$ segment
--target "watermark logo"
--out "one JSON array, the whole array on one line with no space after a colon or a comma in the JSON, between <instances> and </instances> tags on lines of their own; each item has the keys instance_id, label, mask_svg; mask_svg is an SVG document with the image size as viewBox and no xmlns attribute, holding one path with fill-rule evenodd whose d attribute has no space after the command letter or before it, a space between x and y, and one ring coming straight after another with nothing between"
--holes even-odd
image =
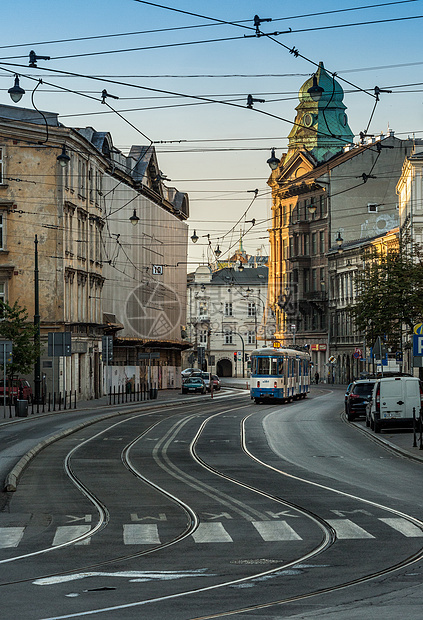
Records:
<instances>
[{"instance_id":1,"label":"watermark logo","mask_svg":"<svg viewBox=\"0 0 423 620\"><path fill-rule=\"evenodd\" d=\"M128 324L138 336L148 338L163 338L170 335L175 328L179 327L181 316L181 305L179 297L175 291L170 287L161 283L155 282L151 282L142 284L132 291L128 297L125 308L126 320Z\"/></svg>"}]
</instances>

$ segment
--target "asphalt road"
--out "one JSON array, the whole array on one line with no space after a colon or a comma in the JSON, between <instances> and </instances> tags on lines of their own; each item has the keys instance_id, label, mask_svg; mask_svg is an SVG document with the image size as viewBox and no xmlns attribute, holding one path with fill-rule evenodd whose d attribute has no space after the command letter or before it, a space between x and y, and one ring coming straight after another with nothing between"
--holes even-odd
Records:
<instances>
[{"instance_id":1,"label":"asphalt road","mask_svg":"<svg viewBox=\"0 0 423 620\"><path fill-rule=\"evenodd\" d=\"M307 400L285 405L254 405L243 391L218 398L185 399L166 408L126 413L80 429L43 449L25 470L16 493L9 493L0 515L0 583L2 618L33 620L96 616L122 620L138 618L188 620L225 617L270 619L287 618L416 620L421 618L421 588L423 541L421 464L392 452L359 425L343 421L343 390L316 389Z\"/></svg>"}]
</instances>

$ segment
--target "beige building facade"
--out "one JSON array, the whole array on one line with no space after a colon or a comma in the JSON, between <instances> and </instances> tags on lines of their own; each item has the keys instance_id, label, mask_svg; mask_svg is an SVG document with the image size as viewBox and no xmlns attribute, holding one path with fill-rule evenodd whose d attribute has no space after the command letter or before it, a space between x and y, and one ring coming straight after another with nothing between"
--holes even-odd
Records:
<instances>
[{"instance_id":1,"label":"beige building facade","mask_svg":"<svg viewBox=\"0 0 423 620\"><path fill-rule=\"evenodd\" d=\"M68 392L80 399L98 398L111 387L122 387L130 378L134 385L147 376L139 352L152 350L160 352L153 375L160 387L176 386L180 374L181 352L187 345L181 337L181 325L185 324L186 296L186 260L188 196L164 186L153 147L134 147L127 157L113 146L110 134L96 132L93 128L69 129L58 122L58 114L0 105L0 297L13 304L15 300L27 309L31 321L35 311L34 265L37 250L39 271L39 297L42 349L41 378L43 395ZM72 351L70 356L50 357L47 348L47 334L71 333ZM110 365L104 373L103 338L106 334L113 337L115 373ZM148 319L140 320L141 314L152 314L147 305L154 306L155 323L148 332ZM149 297L140 294L147 288Z\"/></svg>"}]
</instances>

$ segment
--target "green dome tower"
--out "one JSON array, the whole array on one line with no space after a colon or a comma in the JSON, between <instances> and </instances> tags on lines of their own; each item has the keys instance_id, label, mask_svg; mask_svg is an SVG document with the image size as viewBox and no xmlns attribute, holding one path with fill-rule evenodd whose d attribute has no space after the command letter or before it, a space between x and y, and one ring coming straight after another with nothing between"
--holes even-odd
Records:
<instances>
[{"instance_id":1,"label":"green dome tower","mask_svg":"<svg viewBox=\"0 0 423 620\"><path fill-rule=\"evenodd\" d=\"M318 163L322 163L341 151L346 144L353 142L354 136L348 124L348 119L345 112L346 106L342 103L344 95L343 89L334 77L330 76L325 69L321 61L316 73L303 84L299 92L300 104L296 107L297 113L294 126L289 135L289 142L286 162L298 150L306 150L312 154ZM309 92L310 87L315 89L316 95L314 100Z\"/></svg>"}]
</instances>

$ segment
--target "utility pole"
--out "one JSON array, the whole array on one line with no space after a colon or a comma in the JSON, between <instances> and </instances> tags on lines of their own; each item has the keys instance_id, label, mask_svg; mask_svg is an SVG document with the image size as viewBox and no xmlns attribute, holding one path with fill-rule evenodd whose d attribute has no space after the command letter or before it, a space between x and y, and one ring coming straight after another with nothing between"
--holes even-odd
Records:
<instances>
[{"instance_id":1,"label":"utility pole","mask_svg":"<svg viewBox=\"0 0 423 620\"><path fill-rule=\"evenodd\" d=\"M34 366L34 394L36 404L40 403L41 371L40 346L40 322L39 299L39 281L38 258L38 239L36 234L35 236L34 245L35 243L34 266L34 325L35 329L34 340L37 352L37 357Z\"/></svg>"}]
</instances>

